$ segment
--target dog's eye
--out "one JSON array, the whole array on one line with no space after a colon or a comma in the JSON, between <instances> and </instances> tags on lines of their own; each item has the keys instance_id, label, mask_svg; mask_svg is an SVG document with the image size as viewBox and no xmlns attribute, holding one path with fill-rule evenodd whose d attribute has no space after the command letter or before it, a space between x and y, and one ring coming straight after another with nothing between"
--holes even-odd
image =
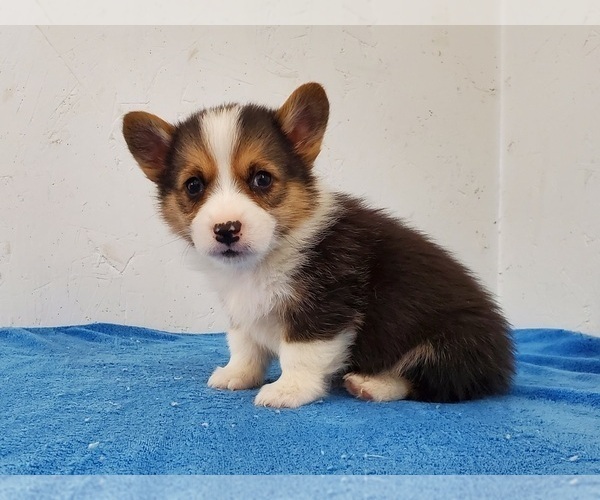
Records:
<instances>
[{"instance_id":1,"label":"dog's eye","mask_svg":"<svg viewBox=\"0 0 600 500\"><path fill-rule=\"evenodd\" d=\"M265 171L258 171L253 177L251 181L251 188L259 190L264 190L270 187L272 183L272 178L271 174Z\"/></svg>"},{"instance_id":2,"label":"dog's eye","mask_svg":"<svg viewBox=\"0 0 600 500\"><path fill-rule=\"evenodd\" d=\"M204 184L202 180L198 177L191 177L185 182L185 186L187 191L190 196L195 197L201 194L204 190Z\"/></svg>"}]
</instances>

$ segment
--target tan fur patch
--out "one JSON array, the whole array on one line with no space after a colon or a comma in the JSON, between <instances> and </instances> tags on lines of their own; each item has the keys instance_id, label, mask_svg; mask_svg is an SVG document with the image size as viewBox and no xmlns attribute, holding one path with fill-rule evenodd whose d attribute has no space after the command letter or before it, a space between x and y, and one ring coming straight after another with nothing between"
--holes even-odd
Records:
<instances>
[{"instance_id":1,"label":"tan fur patch","mask_svg":"<svg viewBox=\"0 0 600 500\"><path fill-rule=\"evenodd\" d=\"M298 182L289 182L287 186L286 193L285 202L272 212L275 217L279 220L281 225L289 229L293 229L297 227L303 222L307 220L314 212L314 204L310 192L307 191L305 187Z\"/></svg>"},{"instance_id":2,"label":"tan fur patch","mask_svg":"<svg viewBox=\"0 0 600 500\"><path fill-rule=\"evenodd\" d=\"M304 185L297 181L287 181L280 167L269 160L260 141L242 141L238 146L235 153L232 167L234 176L243 189L259 206L273 215L278 221L280 227L291 230L297 227L314 212L314 204L311 199L311 195ZM249 187L248 182L252 174L259 170L263 170L271 174L273 179L272 187L264 192L256 192Z\"/></svg>"},{"instance_id":3,"label":"tan fur patch","mask_svg":"<svg viewBox=\"0 0 600 500\"><path fill-rule=\"evenodd\" d=\"M217 166L214 159L204 144L186 142L182 144L180 155L183 161L184 167L179 171L178 181L178 185L183 186L183 183L189 178L198 175L202 177L207 186L217 177Z\"/></svg>"},{"instance_id":4,"label":"tan fur patch","mask_svg":"<svg viewBox=\"0 0 600 500\"><path fill-rule=\"evenodd\" d=\"M194 218L212 190L217 173L217 167L214 160L203 144L188 142L181 146L180 158L183 162L183 167L179 170L175 184L175 189L167 194L162 201L161 206L164 219L175 233L190 241L189 228ZM191 199L186 191L185 183L188 179L198 176L205 182L205 193L197 200Z\"/></svg>"},{"instance_id":5,"label":"tan fur patch","mask_svg":"<svg viewBox=\"0 0 600 500\"><path fill-rule=\"evenodd\" d=\"M312 165L319 153L329 114L329 103L325 92L321 85L313 82L302 85L295 90L277 112L277 116L285 133L295 146L296 151L301 155L308 165Z\"/></svg>"},{"instance_id":6,"label":"tan fur patch","mask_svg":"<svg viewBox=\"0 0 600 500\"><path fill-rule=\"evenodd\" d=\"M253 165L268 167L269 172L274 169L278 172L277 166L270 164L264 152L264 147L262 143L258 141L246 141L242 140L238 145L235 151L232 165L234 176L241 180L247 181L250 168Z\"/></svg>"},{"instance_id":7,"label":"tan fur patch","mask_svg":"<svg viewBox=\"0 0 600 500\"><path fill-rule=\"evenodd\" d=\"M122 131L127 144L130 151L147 177L155 183L159 181L164 169L165 161L172 135L175 129L172 125L152 114L140 111L133 111L124 116Z\"/></svg>"},{"instance_id":8,"label":"tan fur patch","mask_svg":"<svg viewBox=\"0 0 600 500\"><path fill-rule=\"evenodd\" d=\"M191 241L191 237L189 232L189 228L194 214L187 214L181 209L181 205L178 201L179 195L174 192L171 192L161 199L161 211L164 219L174 233L184 238L189 241Z\"/></svg>"},{"instance_id":9,"label":"tan fur patch","mask_svg":"<svg viewBox=\"0 0 600 500\"><path fill-rule=\"evenodd\" d=\"M402 374L408 369L419 363L423 363L428 364L432 363L437 359L438 355L434 348L429 342L425 342L408 351L392 369L395 373Z\"/></svg>"}]
</instances>

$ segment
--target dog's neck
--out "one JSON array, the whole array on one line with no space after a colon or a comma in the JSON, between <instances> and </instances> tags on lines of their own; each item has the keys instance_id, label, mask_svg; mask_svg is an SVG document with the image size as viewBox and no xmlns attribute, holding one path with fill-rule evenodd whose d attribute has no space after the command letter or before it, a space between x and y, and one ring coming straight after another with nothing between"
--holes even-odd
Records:
<instances>
[{"instance_id":1,"label":"dog's neck","mask_svg":"<svg viewBox=\"0 0 600 500\"><path fill-rule=\"evenodd\" d=\"M319 235L335 221L335 196L328 190L319 188L315 201L313 213L296 228L280 239L278 243L260 262L227 268L221 266L210 269L211 281L215 286L233 322L248 322L269 315L273 310L293 297L292 280L296 270L307 261L306 250L320 241Z\"/></svg>"}]
</instances>

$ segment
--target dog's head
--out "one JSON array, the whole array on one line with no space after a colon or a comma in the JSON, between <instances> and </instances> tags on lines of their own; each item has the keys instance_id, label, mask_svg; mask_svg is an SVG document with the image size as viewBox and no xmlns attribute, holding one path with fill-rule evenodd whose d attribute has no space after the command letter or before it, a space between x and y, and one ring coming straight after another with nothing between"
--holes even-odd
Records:
<instances>
[{"instance_id":1,"label":"dog's head","mask_svg":"<svg viewBox=\"0 0 600 500\"><path fill-rule=\"evenodd\" d=\"M259 261L315 211L316 186L311 167L319 153L329 114L328 99L322 87L315 83L308 83L298 88L277 111L258 106L232 104L200 111L177 125L172 125L153 115L143 112L130 112L123 119L123 133L130 151L148 178L157 184L162 214L172 230L189 240L199 252L217 262L229 265Z\"/></svg>"}]
</instances>

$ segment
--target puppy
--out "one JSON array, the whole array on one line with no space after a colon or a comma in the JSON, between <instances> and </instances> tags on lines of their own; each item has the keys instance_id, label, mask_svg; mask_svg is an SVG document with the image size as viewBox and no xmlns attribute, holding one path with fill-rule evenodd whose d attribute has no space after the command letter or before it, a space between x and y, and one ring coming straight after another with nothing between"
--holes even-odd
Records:
<instances>
[{"instance_id":1,"label":"puppy","mask_svg":"<svg viewBox=\"0 0 600 500\"><path fill-rule=\"evenodd\" d=\"M209 265L209 279L218 291L231 322L227 337L230 353L229 363L216 369L207 382L212 388L235 390L260 387L254 403L272 407L297 407L324 397L333 376L341 376L349 393L364 400L385 401L404 399L439 402L455 402L507 392L514 372L513 346L509 326L495 302L466 268L430 239L382 211L367 207L362 201L340 193L332 193L320 185L313 171L328 121L329 105L325 91L318 83L308 83L297 88L277 111L260 106L231 104L201 111L175 126L147 112L129 112L123 119L123 133L129 149L146 176L157 185L162 215L172 230L190 242ZM263 385L266 368L275 355L280 359L281 375L275 382Z\"/></svg>"}]
</instances>

